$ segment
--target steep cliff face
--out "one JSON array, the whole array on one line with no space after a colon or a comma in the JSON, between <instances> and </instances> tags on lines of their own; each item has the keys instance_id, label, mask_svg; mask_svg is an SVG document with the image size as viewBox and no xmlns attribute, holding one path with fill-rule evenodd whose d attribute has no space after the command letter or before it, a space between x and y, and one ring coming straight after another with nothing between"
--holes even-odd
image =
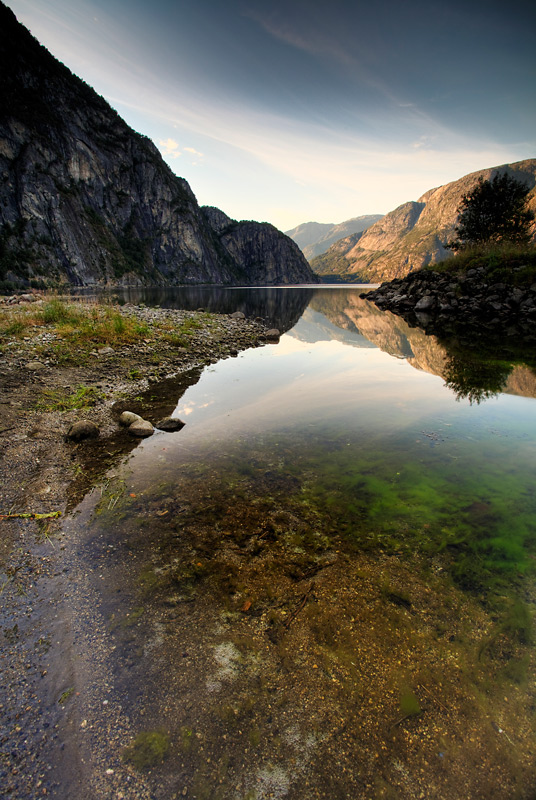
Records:
<instances>
[{"instance_id":1,"label":"steep cliff face","mask_svg":"<svg viewBox=\"0 0 536 800\"><path fill-rule=\"evenodd\" d=\"M376 214L355 217L338 224L327 224L312 222L305 223L285 233L298 244L308 261L326 252L332 244L344 238L354 234L360 234L382 218L382 215Z\"/></svg>"},{"instance_id":2,"label":"steep cliff face","mask_svg":"<svg viewBox=\"0 0 536 800\"><path fill-rule=\"evenodd\" d=\"M470 191L480 176L488 180L498 173L507 173L531 187L528 206L536 210L536 158L482 170L468 175L459 180L428 191L416 202L408 202L388 214L366 231L357 242L350 237L334 244L324 255L310 262L314 270L323 275L329 274L344 275L348 280L381 281L401 277L413 270L449 257L452 253L443 246L456 235L454 230L457 220L457 211L463 195Z\"/></svg>"},{"instance_id":3,"label":"steep cliff face","mask_svg":"<svg viewBox=\"0 0 536 800\"><path fill-rule=\"evenodd\" d=\"M231 219L218 209L210 207L204 207L205 216L216 233L223 248L233 259L246 270L250 283L257 285L266 282L268 275L270 284L281 284L318 283L319 279L308 266L300 249L294 241L270 224L245 221L238 222Z\"/></svg>"},{"instance_id":4,"label":"steep cliff face","mask_svg":"<svg viewBox=\"0 0 536 800\"><path fill-rule=\"evenodd\" d=\"M263 224L258 232L254 223L245 223L256 243L260 238L267 250L252 263L228 250L200 208L187 182L171 172L150 140L134 132L103 99L49 54L16 19L11 11L0 3L0 240L0 279L21 283L42 278L46 282L64 280L77 285L115 283L136 284L222 283L228 284L278 283L285 266L277 263L277 254L284 252L280 231L268 236ZM301 252L292 260L293 281L304 282L315 280Z\"/></svg>"}]
</instances>

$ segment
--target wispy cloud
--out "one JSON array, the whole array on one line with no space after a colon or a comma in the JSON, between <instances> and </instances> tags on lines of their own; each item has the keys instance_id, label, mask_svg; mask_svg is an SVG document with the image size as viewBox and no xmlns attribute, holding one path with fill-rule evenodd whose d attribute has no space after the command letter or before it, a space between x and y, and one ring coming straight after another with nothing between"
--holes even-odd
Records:
<instances>
[{"instance_id":1,"label":"wispy cloud","mask_svg":"<svg viewBox=\"0 0 536 800\"><path fill-rule=\"evenodd\" d=\"M375 60L368 57L367 43L361 40L358 48L353 41L353 47L348 47L338 31L330 32L328 28L307 23L307 17L301 19L299 26L276 12L250 10L247 15L258 24L268 35L296 49L307 53L317 58L326 60L343 68L345 74L354 81L374 90L392 102L397 102L390 88L366 62Z\"/></svg>"},{"instance_id":2,"label":"wispy cloud","mask_svg":"<svg viewBox=\"0 0 536 800\"><path fill-rule=\"evenodd\" d=\"M161 152L164 157L177 158L183 154L179 150L179 143L169 137L167 140L159 140L158 144Z\"/></svg>"}]
</instances>

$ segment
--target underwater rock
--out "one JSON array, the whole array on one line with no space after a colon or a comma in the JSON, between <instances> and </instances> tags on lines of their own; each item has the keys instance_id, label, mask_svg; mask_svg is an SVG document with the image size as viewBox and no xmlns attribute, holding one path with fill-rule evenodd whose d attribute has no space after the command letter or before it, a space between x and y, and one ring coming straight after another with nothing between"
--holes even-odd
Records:
<instances>
[{"instance_id":1,"label":"underwater rock","mask_svg":"<svg viewBox=\"0 0 536 800\"><path fill-rule=\"evenodd\" d=\"M178 418L168 417L162 419L155 423L155 427L160 430L168 432L172 432L177 431L183 428L187 424Z\"/></svg>"},{"instance_id":2,"label":"underwater rock","mask_svg":"<svg viewBox=\"0 0 536 800\"><path fill-rule=\"evenodd\" d=\"M278 341L281 335L279 330L274 328L275 329L270 329L266 332L265 337L268 341Z\"/></svg>"},{"instance_id":3,"label":"underwater rock","mask_svg":"<svg viewBox=\"0 0 536 800\"><path fill-rule=\"evenodd\" d=\"M146 437L151 436L154 432L154 428L152 424L148 421L140 418L132 423L128 428L128 431L131 435L139 437Z\"/></svg>"},{"instance_id":4,"label":"underwater rock","mask_svg":"<svg viewBox=\"0 0 536 800\"><path fill-rule=\"evenodd\" d=\"M72 424L66 435L67 439L74 441L81 441L85 439L98 437L100 432L98 426L90 420L80 420Z\"/></svg>"}]
</instances>

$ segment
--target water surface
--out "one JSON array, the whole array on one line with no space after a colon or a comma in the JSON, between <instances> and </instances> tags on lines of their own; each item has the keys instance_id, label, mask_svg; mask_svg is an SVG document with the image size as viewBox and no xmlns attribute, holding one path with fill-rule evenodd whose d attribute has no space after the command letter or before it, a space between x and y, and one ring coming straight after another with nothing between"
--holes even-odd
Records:
<instances>
[{"instance_id":1,"label":"water surface","mask_svg":"<svg viewBox=\"0 0 536 800\"><path fill-rule=\"evenodd\" d=\"M530 798L535 787L536 712L533 628L536 539L536 378L530 368L501 364L503 391L464 392L452 378L456 359L442 344L359 298L359 289L330 289L253 291L259 308L283 309L269 321L289 329L279 342L212 365L176 401L175 413L188 424L177 434L158 433L141 443L80 505L71 524L78 555L86 566L85 578L72 600L100 617L114 644L108 662L111 685L135 732L162 736L169 747L164 761L139 771L156 797L235 798ZM125 755L140 769L141 739ZM149 417L153 387L144 399Z\"/></svg>"}]
</instances>

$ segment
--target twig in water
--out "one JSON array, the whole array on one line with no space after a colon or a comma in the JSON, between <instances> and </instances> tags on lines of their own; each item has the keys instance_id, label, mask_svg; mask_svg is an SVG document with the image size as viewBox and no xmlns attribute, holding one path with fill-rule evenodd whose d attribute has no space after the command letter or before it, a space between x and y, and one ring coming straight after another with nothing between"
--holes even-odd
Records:
<instances>
[{"instance_id":1,"label":"twig in water","mask_svg":"<svg viewBox=\"0 0 536 800\"><path fill-rule=\"evenodd\" d=\"M289 629L290 625L306 604L308 597L315 588L315 584L316 583L312 582L309 588L302 598L298 606L295 610L283 624L285 628Z\"/></svg>"}]
</instances>

